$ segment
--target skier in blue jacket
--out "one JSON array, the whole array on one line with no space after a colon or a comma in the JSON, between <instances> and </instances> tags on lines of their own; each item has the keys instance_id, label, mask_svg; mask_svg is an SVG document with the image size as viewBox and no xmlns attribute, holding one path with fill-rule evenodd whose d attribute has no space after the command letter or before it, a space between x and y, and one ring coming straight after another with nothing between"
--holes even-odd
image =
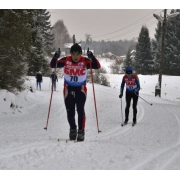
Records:
<instances>
[{"instance_id":1,"label":"skier in blue jacket","mask_svg":"<svg viewBox=\"0 0 180 180\"><path fill-rule=\"evenodd\" d=\"M126 83L126 100L125 117L125 121L123 125L126 125L128 123L129 117L129 110L131 102L131 99L133 99L133 106L132 104L133 110L133 127L136 124L137 120L136 115L137 117L137 106L138 98L140 87L139 79L137 75L132 73L132 68L128 67L127 69L126 67L126 74L123 76L122 81L120 88L120 93L119 98L122 98L123 94L124 86Z\"/></svg>"}]
</instances>

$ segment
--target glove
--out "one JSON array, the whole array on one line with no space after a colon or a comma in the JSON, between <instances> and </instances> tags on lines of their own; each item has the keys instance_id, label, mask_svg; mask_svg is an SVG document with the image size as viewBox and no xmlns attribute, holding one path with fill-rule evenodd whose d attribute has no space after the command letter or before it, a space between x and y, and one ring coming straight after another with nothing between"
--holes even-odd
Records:
<instances>
[{"instance_id":1,"label":"glove","mask_svg":"<svg viewBox=\"0 0 180 180\"><path fill-rule=\"evenodd\" d=\"M133 92L133 94L137 95L138 91L136 88Z\"/></svg>"},{"instance_id":2,"label":"glove","mask_svg":"<svg viewBox=\"0 0 180 180\"><path fill-rule=\"evenodd\" d=\"M60 57L61 51L56 51L54 55L54 58L58 59Z\"/></svg>"},{"instance_id":3,"label":"glove","mask_svg":"<svg viewBox=\"0 0 180 180\"><path fill-rule=\"evenodd\" d=\"M95 56L93 54L90 50L89 52L89 48L88 47L87 54L88 58L91 59Z\"/></svg>"},{"instance_id":4,"label":"glove","mask_svg":"<svg viewBox=\"0 0 180 180\"><path fill-rule=\"evenodd\" d=\"M119 96L119 98L122 98L123 94L121 93Z\"/></svg>"}]
</instances>

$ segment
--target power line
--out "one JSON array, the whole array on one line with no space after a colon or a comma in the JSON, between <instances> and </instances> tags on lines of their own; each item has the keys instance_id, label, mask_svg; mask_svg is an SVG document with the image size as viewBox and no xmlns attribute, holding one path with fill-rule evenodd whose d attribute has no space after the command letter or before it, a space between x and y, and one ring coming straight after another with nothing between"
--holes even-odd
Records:
<instances>
[{"instance_id":1,"label":"power line","mask_svg":"<svg viewBox=\"0 0 180 180\"><path fill-rule=\"evenodd\" d=\"M127 33L130 32L134 30L135 29L139 28L143 23L148 23L146 22L150 20L155 18L151 17L150 17L142 21L142 19L143 19L151 14L152 16L152 13L156 11L155 9L154 11L153 11L147 15L140 19L122 28L118 30L114 31L110 33L105 34L98 36L94 36L91 38L97 39L95 38L100 37L115 33L119 31L123 31L122 30L132 26L133 24L137 24L135 25L140 24L141 24L141 25L136 26L135 28L131 29L127 32L116 36L111 38L105 39L106 40L114 39L115 38L121 36L125 34L129 34ZM162 11L158 12L159 15L163 10L160 10ZM151 23L150 27L152 25ZM81 39L83 39L82 37Z\"/></svg>"},{"instance_id":2,"label":"power line","mask_svg":"<svg viewBox=\"0 0 180 180\"><path fill-rule=\"evenodd\" d=\"M138 29L139 32L140 25L136 26L135 28L131 29L128 31L124 33L114 37L110 38L108 38L108 40L111 39L113 39L120 36L127 34L129 34L129 32L131 32L135 30L136 29ZM158 21L154 21L153 24L154 24ZM105 40L107 40L106 38Z\"/></svg>"},{"instance_id":3,"label":"power line","mask_svg":"<svg viewBox=\"0 0 180 180\"><path fill-rule=\"evenodd\" d=\"M133 36L137 35L137 33L136 33L132 35L131 35L126 38L127 39ZM158 22L156 21L157 22L154 22L151 24L147 26L149 27ZM139 32L139 31L138 30L138 32Z\"/></svg>"},{"instance_id":4,"label":"power line","mask_svg":"<svg viewBox=\"0 0 180 180\"><path fill-rule=\"evenodd\" d=\"M135 22L128 25L118 30L114 31L110 33L105 34L103 35L91 37L94 38L100 37L104 36L115 33L116 32L120 31L128 27L129 27L134 24L140 21L151 14L157 10L155 10L153 11L147 15L137 21L135 21Z\"/></svg>"}]
</instances>

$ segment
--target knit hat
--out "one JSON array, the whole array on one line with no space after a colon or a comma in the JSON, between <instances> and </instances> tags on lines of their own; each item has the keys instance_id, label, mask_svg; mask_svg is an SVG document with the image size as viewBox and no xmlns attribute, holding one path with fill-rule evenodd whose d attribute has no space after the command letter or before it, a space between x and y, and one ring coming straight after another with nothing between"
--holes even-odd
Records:
<instances>
[{"instance_id":1,"label":"knit hat","mask_svg":"<svg viewBox=\"0 0 180 180\"><path fill-rule=\"evenodd\" d=\"M78 53L78 54L82 54L82 49L80 45L76 43L77 44L72 45L70 51L71 54Z\"/></svg>"},{"instance_id":2,"label":"knit hat","mask_svg":"<svg viewBox=\"0 0 180 180\"><path fill-rule=\"evenodd\" d=\"M132 68L128 67L126 69L126 74L132 74Z\"/></svg>"}]
</instances>

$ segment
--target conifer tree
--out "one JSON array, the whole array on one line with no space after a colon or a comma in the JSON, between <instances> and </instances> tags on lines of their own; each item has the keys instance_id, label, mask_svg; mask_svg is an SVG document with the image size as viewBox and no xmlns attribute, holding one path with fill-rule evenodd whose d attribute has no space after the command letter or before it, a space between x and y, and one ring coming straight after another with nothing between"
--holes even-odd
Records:
<instances>
[{"instance_id":1,"label":"conifer tree","mask_svg":"<svg viewBox=\"0 0 180 180\"><path fill-rule=\"evenodd\" d=\"M12 10L8 9L10 10L0 10L0 55L0 62L1 60L0 67L0 89L6 89L12 92L15 92L20 91L24 89L23 84L25 80L27 72L27 59L29 52L29 48L31 44L31 24L28 22L32 22L32 15L30 10L24 10L18 9Z\"/></svg>"},{"instance_id":2,"label":"conifer tree","mask_svg":"<svg viewBox=\"0 0 180 180\"><path fill-rule=\"evenodd\" d=\"M32 10L34 23L33 21L32 25L33 29L32 34L32 39L31 54L29 58L29 64L28 75L35 75L38 70L39 72L39 70L43 72L43 75L48 75L50 74L50 70L48 64L48 54L49 56L51 51L52 53L53 48L52 43L53 45L53 36L51 33L52 28L49 21L50 16L48 11L43 9L34 9L36 10Z\"/></svg>"},{"instance_id":3,"label":"conifer tree","mask_svg":"<svg viewBox=\"0 0 180 180\"><path fill-rule=\"evenodd\" d=\"M130 49L128 49L125 60L124 61L124 68L127 67L133 67L131 55Z\"/></svg>"},{"instance_id":4,"label":"conifer tree","mask_svg":"<svg viewBox=\"0 0 180 180\"><path fill-rule=\"evenodd\" d=\"M138 42L136 46L136 51L135 60L133 65L137 73L147 74L151 74L153 72L154 64L152 59L151 50L151 44L149 36L149 31L147 27L146 26L142 26L141 31L138 38Z\"/></svg>"}]
</instances>

